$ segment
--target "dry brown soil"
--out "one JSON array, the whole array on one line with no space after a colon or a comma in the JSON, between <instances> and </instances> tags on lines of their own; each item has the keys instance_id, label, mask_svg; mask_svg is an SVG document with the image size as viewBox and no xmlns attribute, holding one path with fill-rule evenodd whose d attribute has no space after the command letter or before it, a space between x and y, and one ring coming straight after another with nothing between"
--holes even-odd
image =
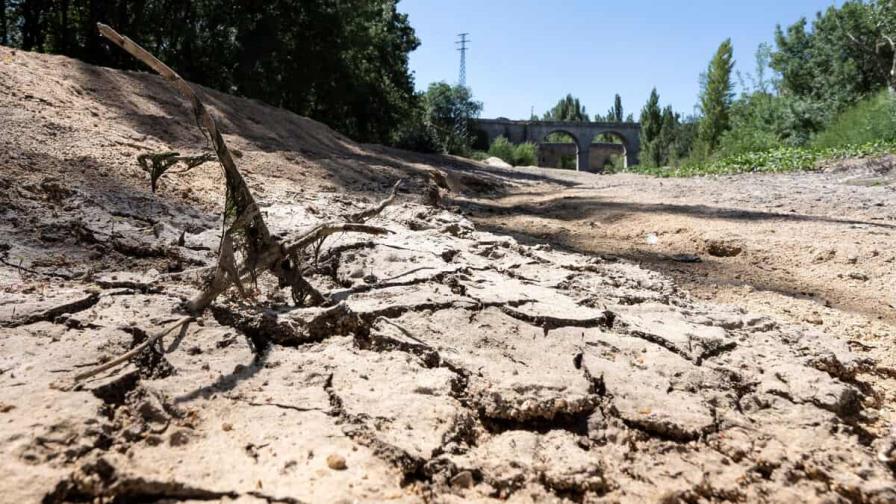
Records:
<instances>
[{"instance_id":1,"label":"dry brown soil","mask_svg":"<svg viewBox=\"0 0 896 504\"><path fill-rule=\"evenodd\" d=\"M869 352L889 369L883 373L893 377L896 367L896 157L835 162L814 173L764 174L667 179L629 175L596 176L591 174L529 168L516 170L550 177L548 182L529 184L503 196L463 200L477 224L488 230L507 233L524 241L547 242L582 253L622 258L666 275L697 298L735 305L793 323L816 329ZM883 402L893 417L896 400L890 381L881 384L887 392Z\"/></svg>"},{"instance_id":2,"label":"dry brown soil","mask_svg":"<svg viewBox=\"0 0 896 504\"><path fill-rule=\"evenodd\" d=\"M273 232L287 237L359 209L382 197L398 177L408 180L397 201L372 222L392 232L379 238L342 234L327 240L308 279L333 300L332 307L298 307L266 274L259 277L248 301L230 291L197 320L129 362L70 389L71 376L123 353L183 315L182 301L199 292L202 268L214 265L221 229L222 177L214 163L164 177L155 195L135 157L169 149L192 155L208 148L181 101L157 76L92 67L72 59L0 50L0 502L864 502L896 502L896 441L894 404L894 188L889 160L859 161L816 174L673 180L497 168L455 158L420 155L352 142L318 123L266 105L202 89ZM443 170L452 188L439 208L422 202L431 169Z\"/></svg>"}]
</instances>

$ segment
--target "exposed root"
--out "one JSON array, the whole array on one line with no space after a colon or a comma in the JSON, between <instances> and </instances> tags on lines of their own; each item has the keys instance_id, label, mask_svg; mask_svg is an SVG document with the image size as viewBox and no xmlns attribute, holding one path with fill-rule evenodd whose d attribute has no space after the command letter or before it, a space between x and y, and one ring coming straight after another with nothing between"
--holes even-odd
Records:
<instances>
[{"instance_id":1,"label":"exposed root","mask_svg":"<svg viewBox=\"0 0 896 504\"><path fill-rule=\"evenodd\" d=\"M99 294L94 292L82 298L66 303L51 307L37 313L34 313L24 317L0 322L0 327L16 327L30 324L42 321L52 321L60 315L74 313L85 310L95 305L99 300Z\"/></svg>"},{"instance_id":2,"label":"exposed root","mask_svg":"<svg viewBox=\"0 0 896 504\"><path fill-rule=\"evenodd\" d=\"M511 304L502 304L498 306L504 313L516 319L542 328L546 334L551 330L566 327L572 327L593 328L597 327L608 328L612 327L616 316L610 310L604 310L598 317L587 319L573 319L542 315L531 315L523 311L519 310Z\"/></svg>"},{"instance_id":3,"label":"exposed root","mask_svg":"<svg viewBox=\"0 0 896 504\"><path fill-rule=\"evenodd\" d=\"M163 330L148 338L128 352L103 364L74 376L74 385L85 380L126 362L140 354L144 349L148 348L161 338L170 333L175 329L180 328L182 332L185 332L188 324L196 319L191 316L187 316L182 318ZM67 384L57 384L58 388L67 389L72 387Z\"/></svg>"},{"instance_id":4,"label":"exposed root","mask_svg":"<svg viewBox=\"0 0 896 504\"><path fill-rule=\"evenodd\" d=\"M356 213L345 216L345 221L353 223L360 223L364 222L380 213L395 200L397 191L404 180L399 179L393 186L389 196L374 206Z\"/></svg>"}]
</instances>

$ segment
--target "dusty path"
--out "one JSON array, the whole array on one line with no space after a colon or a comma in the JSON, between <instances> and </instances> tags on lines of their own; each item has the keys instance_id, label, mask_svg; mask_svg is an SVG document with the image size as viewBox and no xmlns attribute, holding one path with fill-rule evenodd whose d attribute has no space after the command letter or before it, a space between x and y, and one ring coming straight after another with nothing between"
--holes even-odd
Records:
<instances>
[{"instance_id":1,"label":"dusty path","mask_svg":"<svg viewBox=\"0 0 896 504\"><path fill-rule=\"evenodd\" d=\"M178 335L73 390L51 386L129 349L182 315L181 302L201 286L192 269L215 264L224 189L216 165L165 175L155 195L135 158L142 153L175 150L193 154L206 146L181 103L157 77L92 67L70 59L0 50L0 475L0 501L21 502L528 502L896 502L896 433L892 435L892 317L860 305L874 286L879 303L891 303L892 219L888 188L866 187L856 209L834 201L828 210L771 210L720 188L782 187L773 179L667 182L628 177L550 179L533 172L497 170L468 161L358 145L313 121L259 103L203 90L273 233L292 234L366 206L402 177L408 181L397 202L374 221L392 233L370 240L347 234L329 239L308 279L337 303L332 307L297 307L266 274L252 288L249 302L230 292ZM802 246L785 238L811 225L828 239L814 276L772 269L778 247L797 262ZM431 168L442 169L454 190L443 209L422 202ZM751 259L773 273L774 297L751 274ZM712 250L742 250L732 258L709 257L708 231L722 234ZM868 276L861 284L839 281L826 267ZM667 262L665 255L697 252L704 263ZM810 209L816 196L799 176L793 184ZM786 285L799 279L815 297L795 298ZM829 179L833 194L847 194L836 179ZM879 196L889 214L874 214ZM730 279L717 289L712 274ZM732 287L732 278L758 287ZM641 244L653 232L656 245Z\"/></svg>"}]
</instances>

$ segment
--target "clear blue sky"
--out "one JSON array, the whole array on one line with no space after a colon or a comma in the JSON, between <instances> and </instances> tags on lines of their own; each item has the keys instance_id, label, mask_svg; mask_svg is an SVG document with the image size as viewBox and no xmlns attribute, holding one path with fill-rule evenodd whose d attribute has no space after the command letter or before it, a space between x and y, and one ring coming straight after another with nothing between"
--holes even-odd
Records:
<instances>
[{"instance_id":1,"label":"clear blue sky","mask_svg":"<svg viewBox=\"0 0 896 504\"><path fill-rule=\"evenodd\" d=\"M528 118L531 106L539 116L568 92L581 99L589 114L606 113L616 92L622 96L625 112L637 114L655 85L663 105L669 104L686 115L693 112L699 89L699 77L720 42L731 36L739 71L753 72L755 50L762 41L772 42L775 24L786 26L804 16L812 20L817 12L833 4L831 0L567 0L401 0L399 10L406 13L422 44L411 56L410 61L418 89L425 89L430 82L444 80L454 84L458 77L459 56L454 43L457 33L468 32L471 42L467 57L467 81L477 99L484 103L483 117Z\"/></svg>"}]
</instances>

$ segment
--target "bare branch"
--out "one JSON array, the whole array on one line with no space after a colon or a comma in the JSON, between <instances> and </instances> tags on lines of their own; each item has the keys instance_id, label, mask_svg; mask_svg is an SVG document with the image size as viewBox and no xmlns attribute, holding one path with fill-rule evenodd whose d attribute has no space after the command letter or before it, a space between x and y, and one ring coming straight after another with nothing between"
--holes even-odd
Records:
<instances>
[{"instance_id":1,"label":"bare branch","mask_svg":"<svg viewBox=\"0 0 896 504\"><path fill-rule=\"evenodd\" d=\"M254 215L245 227L246 237L240 249L249 259L271 244L270 234L256 203L233 159L231 152L228 148L214 120L189 84L170 68L147 51L127 37L121 35L105 24L97 23L100 34L151 68L172 84L191 104L194 117L198 125L208 133L211 139L217 156L223 168L227 184L227 199L225 215L225 228L231 227L233 221L246 214Z\"/></svg>"},{"instance_id":2,"label":"bare branch","mask_svg":"<svg viewBox=\"0 0 896 504\"><path fill-rule=\"evenodd\" d=\"M393 203L396 197L398 189L403 182L403 179L399 179L393 186L389 196L374 206L356 213L348 215L344 218L349 222L354 223L361 223L379 214L388 206Z\"/></svg>"},{"instance_id":3,"label":"bare branch","mask_svg":"<svg viewBox=\"0 0 896 504\"><path fill-rule=\"evenodd\" d=\"M392 232L384 228L370 225L355 223L329 223L319 225L303 235L291 241L285 245L286 251L294 251L303 249L311 245L317 240L325 238L333 234L341 232L354 232L373 235L382 235L391 233Z\"/></svg>"},{"instance_id":4,"label":"bare branch","mask_svg":"<svg viewBox=\"0 0 896 504\"><path fill-rule=\"evenodd\" d=\"M136 356L145 349L149 347L162 337L168 334L178 327L184 327L195 319L190 316L182 318L167 328L148 338L140 344L122 355L94 368L76 375L73 379L76 383L101 373L127 361Z\"/></svg>"}]
</instances>

